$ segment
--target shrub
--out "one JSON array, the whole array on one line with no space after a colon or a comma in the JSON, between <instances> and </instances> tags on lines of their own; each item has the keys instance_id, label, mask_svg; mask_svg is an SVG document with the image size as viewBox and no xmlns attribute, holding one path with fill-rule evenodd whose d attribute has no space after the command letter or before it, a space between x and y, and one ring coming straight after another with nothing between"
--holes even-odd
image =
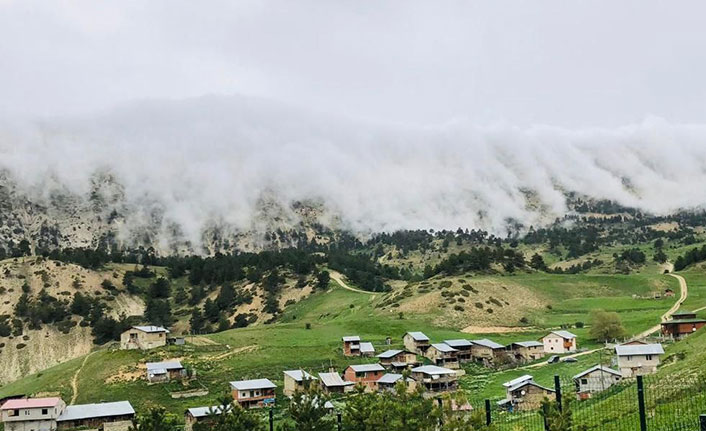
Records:
<instances>
[{"instance_id":1,"label":"shrub","mask_svg":"<svg viewBox=\"0 0 706 431\"><path fill-rule=\"evenodd\" d=\"M454 310L459 311L464 311L464 307L460 305L455 305L454 308Z\"/></svg>"},{"instance_id":2,"label":"shrub","mask_svg":"<svg viewBox=\"0 0 706 431\"><path fill-rule=\"evenodd\" d=\"M527 324L529 323L529 319L527 317L523 317L519 320L521 324Z\"/></svg>"},{"instance_id":3,"label":"shrub","mask_svg":"<svg viewBox=\"0 0 706 431\"><path fill-rule=\"evenodd\" d=\"M447 288L452 286L452 282L448 280L443 280L445 281L440 282L439 287L442 288Z\"/></svg>"},{"instance_id":4,"label":"shrub","mask_svg":"<svg viewBox=\"0 0 706 431\"><path fill-rule=\"evenodd\" d=\"M474 306L480 309L483 309L484 307L483 303L477 302L473 305L476 305Z\"/></svg>"},{"instance_id":5,"label":"shrub","mask_svg":"<svg viewBox=\"0 0 706 431\"><path fill-rule=\"evenodd\" d=\"M492 308L489 308L485 310L490 314L494 313L493 312L493 309Z\"/></svg>"},{"instance_id":6,"label":"shrub","mask_svg":"<svg viewBox=\"0 0 706 431\"><path fill-rule=\"evenodd\" d=\"M575 323L575 327L581 329L579 328L584 328L584 322L579 321Z\"/></svg>"},{"instance_id":7,"label":"shrub","mask_svg":"<svg viewBox=\"0 0 706 431\"><path fill-rule=\"evenodd\" d=\"M26 347L26 344L22 343L20 343L16 345L16 347L19 351L19 349L24 349L22 348Z\"/></svg>"}]
</instances>

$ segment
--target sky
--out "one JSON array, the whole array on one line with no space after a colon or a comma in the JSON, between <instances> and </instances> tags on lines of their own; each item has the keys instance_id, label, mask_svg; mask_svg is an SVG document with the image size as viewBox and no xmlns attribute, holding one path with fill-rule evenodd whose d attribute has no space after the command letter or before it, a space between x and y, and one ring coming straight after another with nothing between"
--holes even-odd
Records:
<instances>
[{"instance_id":1,"label":"sky","mask_svg":"<svg viewBox=\"0 0 706 431\"><path fill-rule=\"evenodd\" d=\"M543 124L571 128L595 126L618 127L656 116L675 123L706 123L706 33L703 29L706 2L689 0L670 2L650 0L600 1L535 0L531 1L478 1L252 0L196 2L192 0L114 1L90 0L0 0L0 111L1 115L60 116L89 113L138 99L179 99L210 94L258 96L327 113L384 122L419 125L440 124L461 120L477 124L505 123L521 127Z\"/></svg>"}]
</instances>

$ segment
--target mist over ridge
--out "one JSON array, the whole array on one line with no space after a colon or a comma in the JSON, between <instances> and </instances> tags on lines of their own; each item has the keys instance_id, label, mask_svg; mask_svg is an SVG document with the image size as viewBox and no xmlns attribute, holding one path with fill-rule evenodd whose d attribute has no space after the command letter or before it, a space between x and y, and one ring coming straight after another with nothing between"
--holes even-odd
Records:
<instances>
[{"instance_id":1,"label":"mist over ridge","mask_svg":"<svg viewBox=\"0 0 706 431\"><path fill-rule=\"evenodd\" d=\"M261 222L263 200L290 209L295 202L307 202L323 209L316 217L324 224L361 233L406 229L479 228L505 235L508 223L539 226L567 213L565 192L574 192L598 199L609 199L656 214L701 207L706 200L706 189L699 186L706 180L706 126L672 124L657 118L615 129L567 129L542 126L519 128L508 125L478 126L462 120L426 127L383 124L333 117L255 98L210 96L178 101L152 101L130 104L89 117L0 122L0 169L30 201L47 206L57 191L87 198L98 175L111 178L112 198L126 214L120 231L144 224L158 211L163 223L178 227L181 235L198 244L206 226L225 225L237 231L269 228Z\"/></svg>"}]
</instances>

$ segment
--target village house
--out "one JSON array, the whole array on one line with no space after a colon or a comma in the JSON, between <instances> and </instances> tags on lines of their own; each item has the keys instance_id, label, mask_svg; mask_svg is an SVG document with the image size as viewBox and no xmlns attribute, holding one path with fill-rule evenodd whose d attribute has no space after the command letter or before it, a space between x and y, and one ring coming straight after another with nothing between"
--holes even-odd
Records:
<instances>
[{"instance_id":1,"label":"village house","mask_svg":"<svg viewBox=\"0 0 706 431\"><path fill-rule=\"evenodd\" d=\"M1 417L5 430L24 431L53 431L57 429L57 420L61 415L65 409L66 405L61 398L55 397L47 398L12 399L5 402L0 408Z\"/></svg>"},{"instance_id":2,"label":"village house","mask_svg":"<svg viewBox=\"0 0 706 431\"><path fill-rule=\"evenodd\" d=\"M536 341L526 341L524 342L515 342L508 346L508 356L512 359L521 362L531 362L543 358L545 355L543 343Z\"/></svg>"},{"instance_id":3,"label":"village house","mask_svg":"<svg viewBox=\"0 0 706 431\"><path fill-rule=\"evenodd\" d=\"M398 382L403 381L403 375L394 373L387 373L380 378L377 382L377 386L379 391L395 391L396 386ZM405 380L408 391L413 391L416 386L416 382L412 378L408 378Z\"/></svg>"},{"instance_id":4,"label":"village house","mask_svg":"<svg viewBox=\"0 0 706 431\"><path fill-rule=\"evenodd\" d=\"M167 342L167 334L169 334L168 330L162 327L156 326L133 326L132 328L126 331L121 334L121 349L140 349L145 350L165 346Z\"/></svg>"},{"instance_id":5,"label":"village house","mask_svg":"<svg viewBox=\"0 0 706 431\"><path fill-rule=\"evenodd\" d=\"M443 343L448 345L453 348L457 350L457 358L459 362L463 363L468 362L472 360L472 345L471 341L464 339L456 339L452 340L444 340Z\"/></svg>"},{"instance_id":6,"label":"village house","mask_svg":"<svg viewBox=\"0 0 706 431\"><path fill-rule=\"evenodd\" d=\"M505 350L505 346L487 339L480 339L478 340L471 340L472 345L471 350L472 359L478 362L491 363L504 355Z\"/></svg>"},{"instance_id":7,"label":"village house","mask_svg":"<svg viewBox=\"0 0 706 431\"><path fill-rule=\"evenodd\" d=\"M232 393L235 402L239 403L244 408L258 408L268 406L274 406L276 400L275 391L276 385L268 379L257 379L253 380L246 380L229 382Z\"/></svg>"},{"instance_id":8,"label":"village house","mask_svg":"<svg viewBox=\"0 0 706 431\"><path fill-rule=\"evenodd\" d=\"M129 401L120 401L118 402L110 402L67 406L64 411L57 420L58 430L89 429L101 429L107 431L128 431L133 425L133 421L135 418L135 411Z\"/></svg>"},{"instance_id":9,"label":"village house","mask_svg":"<svg viewBox=\"0 0 706 431\"><path fill-rule=\"evenodd\" d=\"M655 373L660 362L660 357L665 353L661 344L637 344L627 345L623 344L615 347L618 369L623 377L632 377Z\"/></svg>"},{"instance_id":10,"label":"village house","mask_svg":"<svg viewBox=\"0 0 706 431\"><path fill-rule=\"evenodd\" d=\"M286 396L291 398L295 393L305 391L308 387L309 384L317 380L317 378L302 370L291 370L289 371L284 371L284 383L283 394Z\"/></svg>"},{"instance_id":11,"label":"village house","mask_svg":"<svg viewBox=\"0 0 706 431\"><path fill-rule=\"evenodd\" d=\"M564 330L560 330L556 331L552 331L541 339L543 344L545 353L560 354L576 352L577 348L576 335Z\"/></svg>"},{"instance_id":12,"label":"village house","mask_svg":"<svg viewBox=\"0 0 706 431\"><path fill-rule=\"evenodd\" d=\"M622 379L621 373L608 367L604 367L600 365L595 366L574 376L573 379L576 385L576 392L579 400L584 400L590 398L593 394L601 392L607 389Z\"/></svg>"},{"instance_id":13,"label":"village house","mask_svg":"<svg viewBox=\"0 0 706 431\"><path fill-rule=\"evenodd\" d=\"M380 364L387 368L398 370L402 370L418 364L417 356L415 353L405 350L392 349L377 355Z\"/></svg>"},{"instance_id":14,"label":"village house","mask_svg":"<svg viewBox=\"0 0 706 431\"><path fill-rule=\"evenodd\" d=\"M193 431L193 426L197 423L202 423L211 420L214 415L220 415L222 412L222 406L214 406L210 407L201 407L191 408L186 411L184 416L185 424L184 431Z\"/></svg>"},{"instance_id":15,"label":"village house","mask_svg":"<svg viewBox=\"0 0 706 431\"><path fill-rule=\"evenodd\" d=\"M433 343L427 351L426 357L434 363L435 365L452 369L458 369L459 367L457 356L458 351L447 344L443 343Z\"/></svg>"},{"instance_id":16,"label":"village house","mask_svg":"<svg viewBox=\"0 0 706 431\"><path fill-rule=\"evenodd\" d=\"M427 350L430 346L430 339L426 335L421 332L407 332L403 338L405 349L420 355L424 356Z\"/></svg>"},{"instance_id":17,"label":"village house","mask_svg":"<svg viewBox=\"0 0 706 431\"><path fill-rule=\"evenodd\" d=\"M536 383L531 375L526 375L502 384L506 389L506 398L498 403L499 406L511 410L531 410L539 408L542 402L545 398L554 400L556 395L554 390L549 388L544 387Z\"/></svg>"},{"instance_id":18,"label":"village house","mask_svg":"<svg viewBox=\"0 0 706 431\"><path fill-rule=\"evenodd\" d=\"M351 382L344 381L338 373L334 372L328 372L326 373L319 373L319 379L321 383L321 387L324 393L331 394L333 393L340 394L351 391L355 383Z\"/></svg>"},{"instance_id":19,"label":"village house","mask_svg":"<svg viewBox=\"0 0 706 431\"><path fill-rule=\"evenodd\" d=\"M187 373L186 369L182 365L179 361L166 361L164 362L150 362L146 363L146 368L147 380L151 383L159 383L171 381L173 379L180 379L186 377Z\"/></svg>"},{"instance_id":20,"label":"village house","mask_svg":"<svg viewBox=\"0 0 706 431\"><path fill-rule=\"evenodd\" d=\"M345 381L352 382L356 384L361 384L366 386L366 390L375 390L377 381L386 372L383 366L379 364L362 364L360 365L349 365L344 371L343 376Z\"/></svg>"},{"instance_id":21,"label":"village house","mask_svg":"<svg viewBox=\"0 0 706 431\"><path fill-rule=\"evenodd\" d=\"M359 336L342 336L343 346L343 352L344 356L351 357L356 356L360 356L361 352L360 351L360 344L361 340Z\"/></svg>"},{"instance_id":22,"label":"village house","mask_svg":"<svg viewBox=\"0 0 706 431\"><path fill-rule=\"evenodd\" d=\"M696 313L690 312L680 312L672 314L672 315L670 320L661 323L661 331L664 336L671 337L677 339L679 339L691 334L706 325L706 320L697 318Z\"/></svg>"},{"instance_id":23,"label":"village house","mask_svg":"<svg viewBox=\"0 0 706 431\"><path fill-rule=\"evenodd\" d=\"M455 391L457 388L457 384L458 378L456 372L453 370L432 365L427 365L414 368L411 371L411 376L418 385L422 385L427 393L432 393Z\"/></svg>"},{"instance_id":24,"label":"village house","mask_svg":"<svg viewBox=\"0 0 706 431\"><path fill-rule=\"evenodd\" d=\"M373 357L375 354L375 350L373 344L369 342L361 342L360 345L360 355L366 357Z\"/></svg>"}]
</instances>

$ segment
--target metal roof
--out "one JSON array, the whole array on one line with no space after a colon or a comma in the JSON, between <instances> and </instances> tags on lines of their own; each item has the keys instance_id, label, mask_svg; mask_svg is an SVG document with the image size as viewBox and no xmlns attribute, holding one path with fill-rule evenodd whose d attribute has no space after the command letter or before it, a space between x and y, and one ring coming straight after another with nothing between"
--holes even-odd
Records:
<instances>
[{"instance_id":1,"label":"metal roof","mask_svg":"<svg viewBox=\"0 0 706 431\"><path fill-rule=\"evenodd\" d=\"M543 347L543 343L536 341L526 341L522 342L515 342L511 344L514 345L518 345L522 347L528 347L526 348L533 347Z\"/></svg>"},{"instance_id":2,"label":"metal roof","mask_svg":"<svg viewBox=\"0 0 706 431\"><path fill-rule=\"evenodd\" d=\"M268 379L253 379L255 380L250 380L234 381L230 382L231 388L238 390L266 389L273 389L277 386Z\"/></svg>"},{"instance_id":3,"label":"metal roof","mask_svg":"<svg viewBox=\"0 0 706 431\"><path fill-rule=\"evenodd\" d=\"M184 368L180 362L181 361L166 361L162 362L146 362L147 372L155 372L158 370L176 370Z\"/></svg>"},{"instance_id":4,"label":"metal roof","mask_svg":"<svg viewBox=\"0 0 706 431\"><path fill-rule=\"evenodd\" d=\"M352 371L359 372L364 372L383 371L385 370L383 366L379 364L360 364L358 365L351 365L348 367L354 370Z\"/></svg>"},{"instance_id":5,"label":"metal roof","mask_svg":"<svg viewBox=\"0 0 706 431\"><path fill-rule=\"evenodd\" d=\"M443 343L435 343L430 346L434 348L440 352L444 353L448 353L457 352L457 349L454 348L447 344Z\"/></svg>"},{"instance_id":6,"label":"metal roof","mask_svg":"<svg viewBox=\"0 0 706 431\"><path fill-rule=\"evenodd\" d=\"M171 332L163 327L157 326L133 326L132 329L136 329L145 332L149 333L153 333L162 332L168 333Z\"/></svg>"},{"instance_id":7,"label":"metal roof","mask_svg":"<svg viewBox=\"0 0 706 431\"><path fill-rule=\"evenodd\" d=\"M620 372L617 371L607 367L604 367L600 365L596 365L596 366L590 368L574 376L573 379L575 380L592 373L596 371L600 371L618 376L622 376Z\"/></svg>"},{"instance_id":8,"label":"metal roof","mask_svg":"<svg viewBox=\"0 0 706 431\"><path fill-rule=\"evenodd\" d=\"M361 342L360 345L360 352L363 353L373 353L376 351L375 350L372 343L368 342Z\"/></svg>"},{"instance_id":9,"label":"metal roof","mask_svg":"<svg viewBox=\"0 0 706 431\"><path fill-rule=\"evenodd\" d=\"M11 399L5 402L0 409L6 410L7 409L35 408L42 408L53 407L63 400L57 397L48 397L46 398L31 398L15 399Z\"/></svg>"},{"instance_id":10,"label":"metal roof","mask_svg":"<svg viewBox=\"0 0 706 431\"><path fill-rule=\"evenodd\" d=\"M344 381L338 373L333 372L329 373L320 373L318 374L321 381L326 387L335 387L355 385L353 382L348 382Z\"/></svg>"},{"instance_id":11,"label":"metal roof","mask_svg":"<svg viewBox=\"0 0 706 431\"><path fill-rule=\"evenodd\" d=\"M481 346L493 349L500 349L504 348L504 346L488 339L480 339L478 340L471 340L472 343Z\"/></svg>"},{"instance_id":12,"label":"metal roof","mask_svg":"<svg viewBox=\"0 0 706 431\"><path fill-rule=\"evenodd\" d=\"M391 358L403 352L403 350L399 350L391 349L393 350L388 350L377 355L376 357L380 358L387 359Z\"/></svg>"},{"instance_id":13,"label":"metal roof","mask_svg":"<svg viewBox=\"0 0 706 431\"><path fill-rule=\"evenodd\" d=\"M645 344L643 345L619 345L615 347L616 353L619 356L648 355L660 355L665 353L661 344Z\"/></svg>"},{"instance_id":14,"label":"metal roof","mask_svg":"<svg viewBox=\"0 0 706 431\"><path fill-rule=\"evenodd\" d=\"M465 347L471 347L472 345L471 341L470 341L466 339L456 339L452 340L445 340L442 342L454 348Z\"/></svg>"},{"instance_id":15,"label":"metal roof","mask_svg":"<svg viewBox=\"0 0 706 431\"><path fill-rule=\"evenodd\" d=\"M421 373L431 375L446 375L455 374L455 371L445 368L437 366L431 365L427 365L423 366L417 367L410 370L414 373Z\"/></svg>"},{"instance_id":16,"label":"metal roof","mask_svg":"<svg viewBox=\"0 0 706 431\"><path fill-rule=\"evenodd\" d=\"M289 376L298 382L305 380L316 380L316 377L313 376L307 372L302 370L287 370L289 371L284 371L284 374Z\"/></svg>"},{"instance_id":17,"label":"metal roof","mask_svg":"<svg viewBox=\"0 0 706 431\"><path fill-rule=\"evenodd\" d=\"M413 331L411 332L407 332L407 334L411 336L415 341L429 341L429 339L424 333L417 331Z\"/></svg>"},{"instance_id":18,"label":"metal roof","mask_svg":"<svg viewBox=\"0 0 706 431\"><path fill-rule=\"evenodd\" d=\"M564 330L556 330L558 331L553 331L549 334L554 334L559 336L565 339L572 339L576 338L576 335L568 331Z\"/></svg>"},{"instance_id":19,"label":"metal roof","mask_svg":"<svg viewBox=\"0 0 706 431\"><path fill-rule=\"evenodd\" d=\"M706 322L706 319L692 318L685 318L683 319L674 319L660 323L662 324L660 325L680 324L687 323L685 324L692 323L702 323Z\"/></svg>"},{"instance_id":20,"label":"metal roof","mask_svg":"<svg viewBox=\"0 0 706 431\"><path fill-rule=\"evenodd\" d=\"M359 336L344 336L343 338L342 336L342 341L347 342L360 342L360 340L361 340Z\"/></svg>"},{"instance_id":21,"label":"metal roof","mask_svg":"<svg viewBox=\"0 0 706 431\"><path fill-rule=\"evenodd\" d=\"M211 407L202 407L190 408L186 411L190 414L195 418L205 417L211 414L221 415L222 411L222 406L213 406Z\"/></svg>"},{"instance_id":22,"label":"metal roof","mask_svg":"<svg viewBox=\"0 0 706 431\"><path fill-rule=\"evenodd\" d=\"M115 416L135 415L135 412L129 401L118 401L120 402L97 403L93 404L75 405L67 406L63 413L57 419L58 422Z\"/></svg>"},{"instance_id":23,"label":"metal roof","mask_svg":"<svg viewBox=\"0 0 706 431\"><path fill-rule=\"evenodd\" d=\"M547 391L551 392L555 392L555 390L540 385L532 380L526 380L528 381L521 382L513 386L509 387L507 387L507 390L511 392L528 385L534 386Z\"/></svg>"},{"instance_id":24,"label":"metal roof","mask_svg":"<svg viewBox=\"0 0 706 431\"><path fill-rule=\"evenodd\" d=\"M398 381L404 376L400 374L389 373L384 375L377 381L377 383L390 384L394 384Z\"/></svg>"},{"instance_id":25,"label":"metal roof","mask_svg":"<svg viewBox=\"0 0 706 431\"><path fill-rule=\"evenodd\" d=\"M533 380L533 376L529 375L524 375L522 376L514 379L503 384L504 387L508 388L516 385L520 383L524 383L524 382Z\"/></svg>"}]
</instances>

